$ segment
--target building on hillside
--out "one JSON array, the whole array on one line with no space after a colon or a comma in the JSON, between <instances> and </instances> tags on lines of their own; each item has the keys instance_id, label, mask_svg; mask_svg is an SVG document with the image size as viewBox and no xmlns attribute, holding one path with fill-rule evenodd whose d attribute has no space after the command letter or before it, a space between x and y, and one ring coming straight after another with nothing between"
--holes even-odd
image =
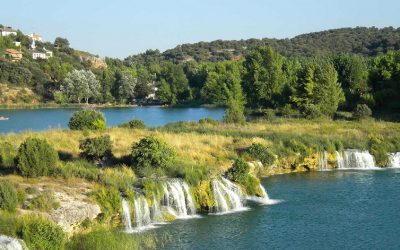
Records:
<instances>
[{"instance_id":1,"label":"building on hillside","mask_svg":"<svg viewBox=\"0 0 400 250\"><path fill-rule=\"evenodd\" d=\"M33 34L29 34L28 36L31 41L42 42L43 42L43 38L39 35L35 33L31 33Z\"/></svg>"},{"instance_id":2,"label":"building on hillside","mask_svg":"<svg viewBox=\"0 0 400 250\"><path fill-rule=\"evenodd\" d=\"M6 49L5 58L10 61L15 62L20 61L22 58L22 52L14 49Z\"/></svg>"},{"instance_id":3,"label":"building on hillside","mask_svg":"<svg viewBox=\"0 0 400 250\"><path fill-rule=\"evenodd\" d=\"M44 48L41 50L40 50L36 48L36 44L35 41L37 40L32 40L32 43L31 43L29 52L34 60L41 59L46 60L53 56L53 52L48 50L45 48Z\"/></svg>"},{"instance_id":4,"label":"building on hillside","mask_svg":"<svg viewBox=\"0 0 400 250\"><path fill-rule=\"evenodd\" d=\"M15 36L17 35L17 31L13 29L10 27L2 27L4 28L0 28L0 36L3 37L11 35L15 35Z\"/></svg>"},{"instance_id":5,"label":"building on hillside","mask_svg":"<svg viewBox=\"0 0 400 250\"><path fill-rule=\"evenodd\" d=\"M17 47L21 47L21 42L17 41L14 41L14 45Z\"/></svg>"}]
</instances>

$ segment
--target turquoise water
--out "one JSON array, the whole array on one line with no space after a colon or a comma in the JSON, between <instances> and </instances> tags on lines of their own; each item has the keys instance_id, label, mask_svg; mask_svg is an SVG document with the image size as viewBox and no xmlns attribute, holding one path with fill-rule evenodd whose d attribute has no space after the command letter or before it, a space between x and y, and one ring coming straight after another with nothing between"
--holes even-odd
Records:
<instances>
[{"instance_id":1,"label":"turquoise water","mask_svg":"<svg viewBox=\"0 0 400 250\"><path fill-rule=\"evenodd\" d=\"M147 126L161 126L171 122L182 121L197 121L202 118L209 117L219 120L221 120L224 113L224 109L218 108L175 108L153 107L136 107L132 108L112 108L98 109L103 112L106 118L108 126L115 126L133 119L140 119L144 121ZM38 131L53 128L66 128L68 124L69 119L72 113L80 109L66 108L59 108L55 109L32 109L10 110L0 110L0 116L4 116L10 119L7 121L0 121L0 133L15 132L19 132L27 130L33 130Z\"/></svg>"},{"instance_id":2,"label":"turquoise water","mask_svg":"<svg viewBox=\"0 0 400 250\"><path fill-rule=\"evenodd\" d=\"M263 184L266 188L271 198L285 200L281 204L269 206L262 206L254 204L248 204L252 210L244 212L217 216L210 216L204 215L202 219L182 220L166 225L156 229L157 234L167 232L171 237L171 242L166 245L165 249L400 249L400 170L390 170L364 171L339 171L284 175L264 179Z\"/></svg>"}]
</instances>

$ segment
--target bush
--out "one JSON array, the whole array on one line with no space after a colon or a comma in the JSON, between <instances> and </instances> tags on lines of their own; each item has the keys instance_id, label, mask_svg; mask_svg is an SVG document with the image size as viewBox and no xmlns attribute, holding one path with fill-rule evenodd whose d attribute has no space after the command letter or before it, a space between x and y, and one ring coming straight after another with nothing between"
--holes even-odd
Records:
<instances>
[{"instance_id":1,"label":"bush","mask_svg":"<svg viewBox=\"0 0 400 250\"><path fill-rule=\"evenodd\" d=\"M28 209L35 210L37 210L45 212L49 212L54 209L56 209L61 206L60 205L58 201L55 198L53 193L49 191L44 191L32 199L30 203L28 205Z\"/></svg>"},{"instance_id":2,"label":"bush","mask_svg":"<svg viewBox=\"0 0 400 250\"><path fill-rule=\"evenodd\" d=\"M158 248L156 236L152 234L127 234L118 230L100 229L86 234L75 234L67 244L65 249L74 250L85 250L89 249L104 250L116 249L121 250L144 249L153 249L162 248L160 245Z\"/></svg>"},{"instance_id":3,"label":"bush","mask_svg":"<svg viewBox=\"0 0 400 250\"><path fill-rule=\"evenodd\" d=\"M98 130L105 129L106 127L106 122L104 117L102 113L97 111L91 110L85 110L81 111L78 111L74 113L70 119L69 123L68 125L71 130L86 130L84 129L93 130Z\"/></svg>"},{"instance_id":4,"label":"bush","mask_svg":"<svg viewBox=\"0 0 400 250\"><path fill-rule=\"evenodd\" d=\"M250 167L248 163L244 160L242 158L238 158L234 163L231 168L230 167L226 173L226 177L231 180L238 183L243 183L245 182L248 175L249 175Z\"/></svg>"},{"instance_id":5,"label":"bush","mask_svg":"<svg viewBox=\"0 0 400 250\"><path fill-rule=\"evenodd\" d=\"M99 181L101 173L100 169L93 164L83 159L79 160L70 162L65 162L67 163L61 162L54 170L53 168L49 175L56 177L70 178L71 177L81 178L85 179L89 181Z\"/></svg>"},{"instance_id":6,"label":"bush","mask_svg":"<svg viewBox=\"0 0 400 250\"><path fill-rule=\"evenodd\" d=\"M145 123L144 122L144 121L136 119L135 119L133 120L132 120L126 123L120 125L120 127L128 128L133 129L145 129L146 127Z\"/></svg>"},{"instance_id":7,"label":"bush","mask_svg":"<svg viewBox=\"0 0 400 250\"><path fill-rule=\"evenodd\" d=\"M262 144L258 143L253 143L246 151L246 153L250 155L252 158L257 159L263 163L263 164L267 164L270 165L274 163L275 159L274 155L270 150L269 148Z\"/></svg>"},{"instance_id":8,"label":"bush","mask_svg":"<svg viewBox=\"0 0 400 250\"><path fill-rule=\"evenodd\" d=\"M9 168L14 166L14 161L16 154L16 148L11 144L7 142L2 142L4 143L0 143L0 167Z\"/></svg>"},{"instance_id":9,"label":"bush","mask_svg":"<svg viewBox=\"0 0 400 250\"><path fill-rule=\"evenodd\" d=\"M120 212L121 210L121 206L122 198L121 198L119 190L115 188L111 187L105 188L103 187L98 189L93 192L93 195L95 198L100 207L103 214L100 218L100 222L104 222L108 221L111 217L111 216Z\"/></svg>"},{"instance_id":10,"label":"bush","mask_svg":"<svg viewBox=\"0 0 400 250\"><path fill-rule=\"evenodd\" d=\"M167 145L164 141L158 138L149 136L142 139L137 143L133 145L132 150L132 164L138 168L151 168L155 169L159 168L164 169L168 168L174 160L176 155L174 150Z\"/></svg>"},{"instance_id":11,"label":"bush","mask_svg":"<svg viewBox=\"0 0 400 250\"><path fill-rule=\"evenodd\" d=\"M385 140L383 136L379 135L370 135L369 138L369 150L370 152L374 157L377 165L383 167L388 165L389 158L388 156L389 150L389 146L387 142Z\"/></svg>"},{"instance_id":12,"label":"bush","mask_svg":"<svg viewBox=\"0 0 400 250\"><path fill-rule=\"evenodd\" d=\"M49 171L54 168L58 161L58 155L57 153L46 140L43 140L35 138L27 138L20 146L16 158L17 167L23 176L30 177L46 176L49 175Z\"/></svg>"},{"instance_id":13,"label":"bush","mask_svg":"<svg viewBox=\"0 0 400 250\"><path fill-rule=\"evenodd\" d=\"M15 211L18 202L18 198L17 191L13 184L10 182L6 180L0 180L0 209L3 210L12 211L10 212Z\"/></svg>"},{"instance_id":14,"label":"bush","mask_svg":"<svg viewBox=\"0 0 400 250\"><path fill-rule=\"evenodd\" d=\"M87 138L83 140L80 141L80 145L79 146L80 150L82 150L81 155L88 160L103 161L112 157L112 143L109 135L104 135L106 136L102 136L94 138Z\"/></svg>"},{"instance_id":15,"label":"bush","mask_svg":"<svg viewBox=\"0 0 400 250\"><path fill-rule=\"evenodd\" d=\"M203 118L199 120L199 124L208 124L215 125L219 123L218 121L212 118L210 118L206 117L208 118Z\"/></svg>"},{"instance_id":16,"label":"bush","mask_svg":"<svg viewBox=\"0 0 400 250\"><path fill-rule=\"evenodd\" d=\"M355 108L352 113L352 117L357 120L365 119L366 118L371 116L372 114L372 112L370 108L365 104L358 104Z\"/></svg>"},{"instance_id":17,"label":"bush","mask_svg":"<svg viewBox=\"0 0 400 250\"><path fill-rule=\"evenodd\" d=\"M23 225L22 234L23 238L29 249L51 250L56 249L63 249L65 241L65 235L62 228L50 221L40 218L35 218L25 223L24 227Z\"/></svg>"}]
</instances>

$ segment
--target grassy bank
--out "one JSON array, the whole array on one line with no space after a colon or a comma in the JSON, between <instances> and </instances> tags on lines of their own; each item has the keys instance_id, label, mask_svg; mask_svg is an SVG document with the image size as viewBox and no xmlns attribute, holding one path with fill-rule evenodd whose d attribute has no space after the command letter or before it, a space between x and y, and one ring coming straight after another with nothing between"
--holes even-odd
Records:
<instances>
[{"instance_id":1,"label":"grassy bank","mask_svg":"<svg viewBox=\"0 0 400 250\"><path fill-rule=\"evenodd\" d=\"M39 132L12 133L0 135L0 182L8 181L15 186L14 203L17 209L8 213L0 213L0 233L28 240L28 245L34 246L32 242L46 236L29 236L30 232L44 223L45 228L56 226L47 222L55 208L68 206L68 199L89 206L97 203L102 212L94 220L82 220L74 227L74 234L66 235L64 247L68 249L100 249L104 246L112 246L119 249L151 249L159 247L168 239L150 234L130 237L114 229L122 226L122 198L132 201L137 197L145 197L150 206L153 201L163 199L162 185L166 178L181 178L189 184L198 211L207 212L215 205L210 181L228 172L232 179L249 195L258 195L259 180L255 177L285 173L314 170L318 168L318 153L328 151L328 164L335 163L334 151L350 148L369 150L380 161L390 152L400 152L400 124L373 120L352 121L338 120L310 120L277 118L268 121L256 121L243 124L229 124L207 119L196 122L178 122L161 127L148 129L144 128L139 129L118 127L92 131L54 130ZM58 153L60 160L43 177L22 177L14 161L18 148L29 138L44 139ZM148 137L158 138L174 151L174 163L165 167L153 166L143 170L134 165L132 148L139 147L137 143ZM108 135L112 146L112 157L101 164L84 157L79 143L88 138L98 138ZM250 172L241 176L241 172L246 172L246 162L253 162ZM34 214L40 217L33 220L29 217ZM60 197L65 199L57 203ZM259 161L263 164L254 164Z\"/></svg>"}]
</instances>

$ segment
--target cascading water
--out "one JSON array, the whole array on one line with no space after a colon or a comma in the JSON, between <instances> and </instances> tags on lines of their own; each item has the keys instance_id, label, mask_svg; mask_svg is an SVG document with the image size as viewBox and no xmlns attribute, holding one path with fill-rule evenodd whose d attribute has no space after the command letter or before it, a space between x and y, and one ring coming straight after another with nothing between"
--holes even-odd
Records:
<instances>
[{"instance_id":1,"label":"cascading water","mask_svg":"<svg viewBox=\"0 0 400 250\"><path fill-rule=\"evenodd\" d=\"M166 206L168 212L175 216L179 218L184 218L190 216L196 215L196 209L195 205L191 196L190 190L188 186L185 182L178 180L170 180L163 185L164 193L164 206Z\"/></svg>"},{"instance_id":2,"label":"cascading water","mask_svg":"<svg viewBox=\"0 0 400 250\"><path fill-rule=\"evenodd\" d=\"M163 221L163 216L158 203L156 200L157 199L154 199L152 204L151 215L152 221L156 223L162 223Z\"/></svg>"},{"instance_id":3,"label":"cascading water","mask_svg":"<svg viewBox=\"0 0 400 250\"><path fill-rule=\"evenodd\" d=\"M251 196L247 197L247 199L252 201L267 205L272 205L277 204L283 201L280 200L272 199L271 200L267 192L264 187L260 184L260 186L259 186L263 195L262 196L262 197Z\"/></svg>"},{"instance_id":4,"label":"cascading water","mask_svg":"<svg viewBox=\"0 0 400 250\"><path fill-rule=\"evenodd\" d=\"M131 219L130 211L128 203L124 198L122 201L123 221L124 219L125 231L128 232L132 232L132 228Z\"/></svg>"},{"instance_id":5,"label":"cascading water","mask_svg":"<svg viewBox=\"0 0 400 250\"><path fill-rule=\"evenodd\" d=\"M147 200L143 197L139 197L134 200L135 214L135 216L136 226L139 230L148 225L151 223L150 212L149 206Z\"/></svg>"},{"instance_id":6,"label":"cascading water","mask_svg":"<svg viewBox=\"0 0 400 250\"><path fill-rule=\"evenodd\" d=\"M318 157L318 166L320 171L324 171L329 170L328 167L328 155L326 151L322 152L319 152Z\"/></svg>"},{"instance_id":7,"label":"cascading water","mask_svg":"<svg viewBox=\"0 0 400 250\"><path fill-rule=\"evenodd\" d=\"M396 152L398 153L393 153L389 154L389 163L388 167L393 168L400 168L400 152Z\"/></svg>"},{"instance_id":8,"label":"cascading water","mask_svg":"<svg viewBox=\"0 0 400 250\"><path fill-rule=\"evenodd\" d=\"M225 178L221 178L221 180L216 179L212 180L212 189L214 197L215 203L214 213L224 213L234 211L241 211L247 209L243 205L243 196L240 187L239 187Z\"/></svg>"},{"instance_id":9,"label":"cascading water","mask_svg":"<svg viewBox=\"0 0 400 250\"><path fill-rule=\"evenodd\" d=\"M362 169L366 170L371 169L378 169L375 165L375 161L373 156L367 151L362 151L356 150L350 149L352 150L346 150L342 152L336 152L338 169Z\"/></svg>"}]
</instances>

